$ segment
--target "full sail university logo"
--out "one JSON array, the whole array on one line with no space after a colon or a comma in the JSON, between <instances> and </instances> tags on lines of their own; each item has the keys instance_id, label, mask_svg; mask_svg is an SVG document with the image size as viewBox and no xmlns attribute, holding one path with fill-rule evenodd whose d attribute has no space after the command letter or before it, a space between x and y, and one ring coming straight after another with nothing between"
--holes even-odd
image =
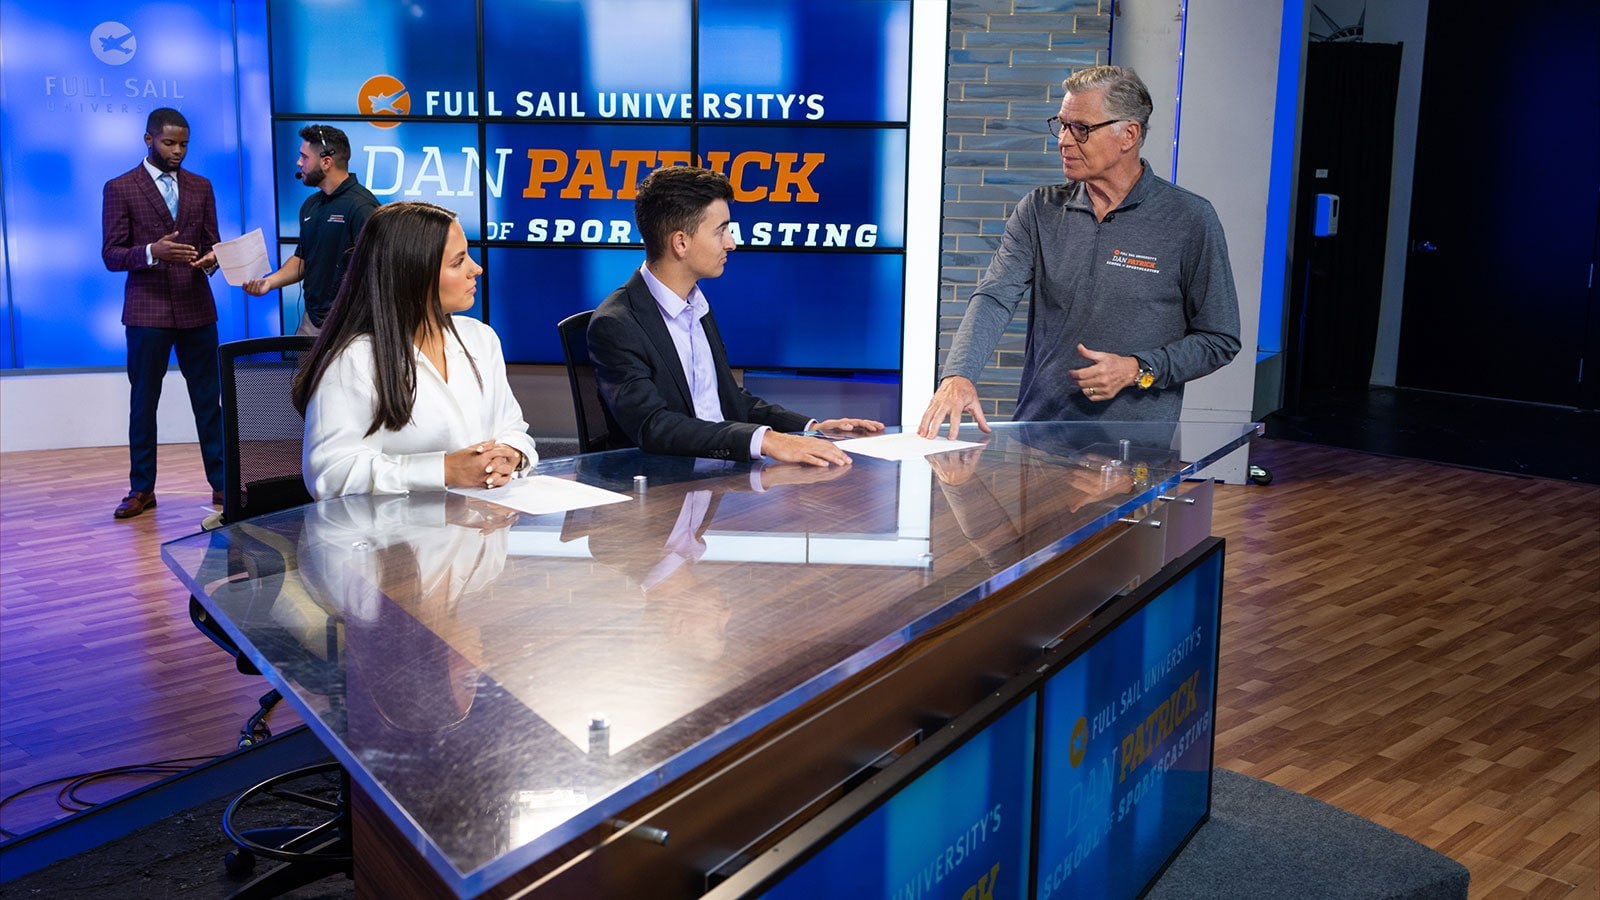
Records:
<instances>
[{"instance_id":1,"label":"full sail university logo","mask_svg":"<svg viewBox=\"0 0 1600 900\"><path fill-rule=\"evenodd\" d=\"M398 79L385 73L368 78L358 90L357 105L361 115L376 117L390 116L401 117L409 114L411 107L411 98L405 85ZM369 123L378 128L392 128L400 124L397 117L394 121L376 121Z\"/></svg>"},{"instance_id":2,"label":"full sail university logo","mask_svg":"<svg viewBox=\"0 0 1600 900\"><path fill-rule=\"evenodd\" d=\"M96 26L91 33L89 40L91 50L97 59L106 64L116 66L122 65L132 60L137 50L137 40L131 29L117 21L105 21Z\"/></svg>"}]
</instances>

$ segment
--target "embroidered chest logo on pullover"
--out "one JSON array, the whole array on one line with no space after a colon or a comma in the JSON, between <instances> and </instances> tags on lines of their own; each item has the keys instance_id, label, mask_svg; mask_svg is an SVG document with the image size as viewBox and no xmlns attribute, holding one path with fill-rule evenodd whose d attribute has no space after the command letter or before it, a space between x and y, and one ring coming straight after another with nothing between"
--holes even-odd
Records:
<instances>
[{"instance_id":1,"label":"embroidered chest logo on pullover","mask_svg":"<svg viewBox=\"0 0 1600 900\"><path fill-rule=\"evenodd\" d=\"M1138 270L1158 274L1160 270L1157 257L1143 254L1129 252L1121 249L1113 249L1111 257L1104 263L1109 266Z\"/></svg>"}]
</instances>

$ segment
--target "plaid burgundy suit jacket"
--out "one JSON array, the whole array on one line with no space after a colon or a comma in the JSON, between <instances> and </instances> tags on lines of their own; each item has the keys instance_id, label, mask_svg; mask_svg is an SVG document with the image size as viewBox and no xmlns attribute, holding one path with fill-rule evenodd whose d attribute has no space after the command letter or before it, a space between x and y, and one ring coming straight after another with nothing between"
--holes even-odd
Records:
<instances>
[{"instance_id":1,"label":"plaid burgundy suit jacket","mask_svg":"<svg viewBox=\"0 0 1600 900\"><path fill-rule=\"evenodd\" d=\"M210 181L181 168L177 174L179 197L178 221L173 220L161 193L142 164L106 183L103 194L103 259L109 271L127 271L122 324L132 327L189 328L212 324L218 319L208 277L202 270L158 260L152 265L146 265L146 246L177 230L179 242L193 245L200 256L206 255L219 240L215 202Z\"/></svg>"}]
</instances>

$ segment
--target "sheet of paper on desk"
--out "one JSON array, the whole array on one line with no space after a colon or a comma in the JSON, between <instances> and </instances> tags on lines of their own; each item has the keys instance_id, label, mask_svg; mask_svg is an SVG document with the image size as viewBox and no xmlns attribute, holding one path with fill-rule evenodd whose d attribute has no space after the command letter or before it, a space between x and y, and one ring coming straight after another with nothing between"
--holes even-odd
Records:
<instances>
[{"instance_id":1,"label":"sheet of paper on desk","mask_svg":"<svg viewBox=\"0 0 1600 900\"><path fill-rule=\"evenodd\" d=\"M897 433L838 441L835 445L847 452L895 461L925 457L931 455L978 446L977 442L941 439L925 439L914 433Z\"/></svg>"},{"instance_id":2,"label":"sheet of paper on desk","mask_svg":"<svg viewBox=\"0 0 1600 900\"><path fill-rule=\"evenodd\" d=\"M273 271L268 261L262 230L257 228L241 237L214 245L216 258L228 285L239 286L246 282L269 274Z\"/></svg>"},{"instance_id":3,"label":"sheet of paper on desk","mask_svg":"<svg viewBox=\"0 0 1600 900\"><path fill-rule=\"evenodd\" d=\"M534 476L515 480L503 487L488 489L449 488L451 492L488 501L532 515L540 515L575 510L628 501L630 496L576 482L550 476Z\"/></svg>"}]
</instances>

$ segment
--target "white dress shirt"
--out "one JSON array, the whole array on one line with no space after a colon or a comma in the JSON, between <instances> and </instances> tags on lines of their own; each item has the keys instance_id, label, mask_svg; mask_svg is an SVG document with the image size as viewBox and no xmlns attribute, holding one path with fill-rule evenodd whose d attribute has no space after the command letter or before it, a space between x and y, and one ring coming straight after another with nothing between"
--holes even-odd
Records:
<instances>
[{"instance_id":1,"label":"white dress shirt","mask_svg":"<svg viewBox=\"0 0 1600 900\"><path fill-rule=\"evenodd\" d=\"M519 449L531 464L538 458L519 405L509 388L501 346L496 334L488 325L463 315L453 319L461 344L446 334L445 350L449 380L445 380L421 352L413 348L416 371L416 395L411 422L399 430L380 429L368 436L377 395L371 341L366 335L356 339L328 366L306 409L302 469L309 491L318 499L361 493L389 494L444 490L444 455L476 443L500 442ZM483 381L481 388L466 357L470 352Z\"/></svg>"}]
</instances>

